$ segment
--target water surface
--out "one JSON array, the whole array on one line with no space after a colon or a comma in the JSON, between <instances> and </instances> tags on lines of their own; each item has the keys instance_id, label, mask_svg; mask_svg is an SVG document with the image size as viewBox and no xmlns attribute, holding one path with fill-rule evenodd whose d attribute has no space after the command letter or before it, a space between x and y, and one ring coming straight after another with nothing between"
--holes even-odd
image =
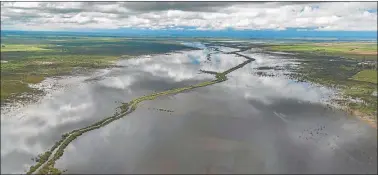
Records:
<instances>
[{"instance_id":1,"label":"water surface","mask_svg":"<svg viewBox=\"0 0 378 175\"><path fill-rule=\"evenodd\" d=\"M376 130L364 123L340 111L330 109L321 104L334 92L328 88L314 86L308 83L297 83L284 75L297 65L296 60L292 55L273 53L261 53L257 50L252 49L243 53L257 60L229 74L228 81L179 94L161 97L153 101L143 102L135 112L100 129L86 133L70 144L61 159L57 161L56 167L69 170L66 173L251 173L377 173L377 157ZM49 149L62 133L86 126L113 114L116 107L122 102L157 91L186 86L214 79L213 75L202 73L198 70L224 71L245 61L243 57L218 52L199 43L186 43L203 49L200 50L177 52L169 54L145 56L119 62L120 67L107 70L93 76L77 78L71 87L54 93L37 104L30 105L13 113L2 114L1 153L2 165L2 173L21 173L33 163L30 158ZM255 75L259 70L274 74L274 76L265 76ZM236 50L224 46L218 48L226 52ZM272 69L258 70L262 67L279 67L283 69ZM157 109L166 109L174 112L162 112Z\"/></svg>"}]
</instances>

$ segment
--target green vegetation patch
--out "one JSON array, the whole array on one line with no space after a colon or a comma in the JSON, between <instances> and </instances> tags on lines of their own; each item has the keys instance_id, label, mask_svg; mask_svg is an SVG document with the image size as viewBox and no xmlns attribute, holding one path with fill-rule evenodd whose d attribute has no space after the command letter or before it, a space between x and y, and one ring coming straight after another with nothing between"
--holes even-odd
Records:
<instances>
[{"instance_id":1,"label":"green vegetation patch","mask_svg":"<svg viewBox=\"0 0 378 175\"><path fill-rule=\"evenodd\" d=\"M348 106L353 109L364 113L371 116L376 116L377 110L377 97L373 95L372 94L377 91L377 86L373 84L369 83L364 83L362 82L358 83L358 81L353 81L353 79L351 85L345 86L342 91L344 96L349 97L356 99L363 100L363 102L348 102Z\"/></svg>"},{"instance_id":2,"label":"green vegetation patch","mask_svg":"<svg viewBox=\"0 0 378 175\"><path fill-rule=\"evenodd\" d=\"M23 54L17 59L13 59L1 64L1 103L6 102L7 99L19 96L23 93L30 93L34 92L33 89L28 86L28 84L36 84L41 82L47 77L73 74L72 73L74 69L89 70L108 67L116 61L119 58L115 56L75 55L69 55L47 54L42 54L30 52L26 52L30 54Z\"/></svg>"},{"instance_id":3,"label":"green vegetation patch","mask_svg":"<svg viewBox=\"0 0 378 175\"><path fill-rule=\"evenodd\" d=\"M28 85L22 82L17 80L9 81L5 81L1 80L1 102L5 102L4 100L14 96L19 95L24 92L31 92L32 90Z\"/></svg>"},{"instance_id":4,"label":"green vegetation patch","mask_svg":"<svg viewBox=\"0 0 378 175\"><path fill-rule=\"evenodd\" d=\"M357 63L361 62L357 60L350 60L339 56L315 54L311 52L297 52L296 57L300 59L298 60L300 63L299 67L293 70L294 74L292 76L300 81L305 81L320 84L331 88L335 87L341 89L343 97L347 99L351 98L355 100L349 100L337 101L340 105L348 107L351 109L359 111L370 116L376 116L377 108L377 97L371 94L375 91L377 91L377 71L374 69L368 69L364 68ZM303 49L309 49L311 48L306 48L301 44L297 47ZM315 43L311 43L311 45L315 45ZM345 45L353 45L348 43ZM288 45L286 48L291 48Z\"/></svg>"},{"instance_id":5,"label":"green vegetation patch","mask_svg":"<svg viewBox=\"0 0 378 175\"><path fill-rule=\"evenodd\" d=\"M377 82L377 74L378 72L375 70L362 70L352 77L353 80L368 82L376 84Z\"/></svg>"},{"instance_id":6,"label":"green vegetation patch","mask_svg":"<svg viewBox=\"0 0 378 175\"><path fill-rule=\"evenodd\" d=\"M309 52L319 54L324 54L337 56L341 56L354 59L358 59L377 60L377 43L296 43L294 44L285 44L269 46L270 50L278 51L299 52Z\"/></svg>"},{"instance_id":7,"label":"green vegetation patch","mask_svg":"<svg viewBox=\"0 0 378 175\"><path fill-rule=\"evenodd\" d=\"M44 47L48 47L48 45L44 45L30 44L29 45L23 44L1 44L1 48L0 51L3 52L16 52L33 51L49 51L52 49L48 49Z\"/></svg>"}]
</instances>

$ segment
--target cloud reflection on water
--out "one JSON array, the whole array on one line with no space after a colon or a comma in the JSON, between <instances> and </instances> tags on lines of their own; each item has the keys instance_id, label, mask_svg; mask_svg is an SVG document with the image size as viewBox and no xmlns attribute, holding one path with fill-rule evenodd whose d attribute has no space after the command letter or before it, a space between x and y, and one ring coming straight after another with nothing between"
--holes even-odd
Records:
<instances>
[{"instance_id":1,"label":"cloud reflection on water","mask_svg":"<svg viewBox=\"0 0 378 175\"><path fill-rule=\"evenodd\" d=\"M71 173L93 172L102 173L149 172L168 166L175 172L204 172L204 164L223 164L217 171L262 172L291 172L294 168L291 163L281 164L288 155L281 155L280 151L286 151L293 143L278 137L289 138L292 134L278 134L274 131L286 131L286 126L279 122L284 116L290 122L293 116L286 116L287 111L279 111L281 105L270 108L280 102L287 104L292 103L294 107L286 109L294 111L292 115L299 114L295 107L307 107L314 112L308 116L319 117L315 114L325 112L318 103L333 92L325 88L317 87L304 83L295 83L283 76L263 77L252 74L260 66L277 66L294 65L295 61L288 56L284 58L252 52L246 53L257 60L228 75L229 81L174 96L175 99L161 98L155 101L144 102L135 113L105 127L83 135L69 145L62 159L58 161L57 167L69 169ZM203 81L215 79L213 75L199 73L200 69L214 71L224 71L243 62L244 58L216 52L209 49L180 52L163 55L142 56L134 59L122 60L117 64L124 67L116 68L97 74L98 80L94 77L86 77L86 79L95 78L90 81L74 81L71 88L51 94L51 98L43 98L40 103L27 106L12 113L2 113L1 146L2 173L21 173L22 166L31 164L30 158L48 149L65 132L91 124L102 118L113 114L118 101L124 102L136 97L158 91L195 84ZM171 116L165 113L151 112L148 107L160 106L176 111ZM245 153L248 154L237 163L240 170L231 170L233 165L227 157L241 156ZM274 70L275 74L282 75L288 70ZM154 165L152 159L166 157L166 162L157 160ZM210 146L220 150L206 152ZM304 167L303 171L316 171L312 168ZM216 156L221 156L220 160L226 161L216 163ZM197 156L185 160L178 157L192 156ZM209 63L207 59L208 53L213 53ZM303 155L292 152L301 160ZM276 148L277 144L284 144L284 148ZM305 153L307 149L294 145ZM261 164L265 165L256 170L252 170ZM193 59L201 64L193 64ZM203 44L194 44L203 48ZM334 115L329 110L327 115ZM310 160L309 164L317 167ZM254 140L261 142L252 144ZM273 126L273 131L269 130Z\"/></svg>"}]
</instances>

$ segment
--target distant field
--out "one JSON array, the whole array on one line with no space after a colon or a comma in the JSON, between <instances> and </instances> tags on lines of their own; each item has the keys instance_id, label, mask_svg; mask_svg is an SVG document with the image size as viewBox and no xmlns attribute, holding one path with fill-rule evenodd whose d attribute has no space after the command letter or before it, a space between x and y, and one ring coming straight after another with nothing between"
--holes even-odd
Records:
<instances>
[{"instance_id":1,"label":"distant field","mask_svg":"<svg viewBox=\"0 0 378 175\"><path fill-rule=\"evenodd\" d=\"M5 52L18 51L16 52L25 51L48 51L51 49L42 48L45 47L49 47L46 45L39 45L33 44L29 45L21 44L1 44L1 52Z\"/></svg>"},{"instance_id":2,"label":"distant field","mask_svg":"<svg viewBox=\"0 0 378 175\"><path fill-rule=\"evenodd\" d=\"M361 71L352 77L353 80L368 82L376 84L377 82L377 74L378 72L375 70L365 70Z\"/></svg>"},{"instance_id":3,"label":"distant field","mask_svg":"<svg viewBox=\"0 0 378 175\"><path fill-rule=\"evenodd\" d=\"M351 42L347 43L305 43L289 44L275 45L270 47L271 50L283 51L300 52L304 52L323 53L331 55L336 55L343 56L348 58L357 59L366 59L373 60L377 59L377 43L364 43L358 42L354 43Z\"/></svg>"}]
</instances>

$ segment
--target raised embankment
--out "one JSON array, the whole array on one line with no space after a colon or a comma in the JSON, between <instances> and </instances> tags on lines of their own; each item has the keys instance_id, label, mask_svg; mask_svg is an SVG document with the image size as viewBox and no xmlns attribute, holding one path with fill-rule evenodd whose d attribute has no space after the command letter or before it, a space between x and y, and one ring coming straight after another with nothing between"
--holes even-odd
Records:
<instances>
[{"instance_id":1,"label":"raised embankment","mask_svg":"<svg viewBox=\"0 0 378 175\"><path fill-rule=\"evenodd\" d=\"M27 174L31 174L35 172L38 174L61 174L62 172L54 167L56 161L63 155L64 151L68 145L70 143L84 133L88 132L95 129L98 129L135 111L139 103L148 100L153 100L161 96L175 94L201 87L203 87L222 82L227 80L226 75L238 69L255 60L253 58L240 54L239 52L235 52L231 53L243 57L248 60L242 63L223 72L218 73L218 72L209 71L201 70L201 72L207 73L215 75L216 79L212 81L207 81L197 84L185 87L173 89L144 96L134 99L127 103L123 103L122 105L118 107L116 112L114 115L97 122L89 126L79 129L77 129L62 135L62 138L54 144L52 148L39 156L37 165L31 166Z\"/></svg>"}]
</instances>

